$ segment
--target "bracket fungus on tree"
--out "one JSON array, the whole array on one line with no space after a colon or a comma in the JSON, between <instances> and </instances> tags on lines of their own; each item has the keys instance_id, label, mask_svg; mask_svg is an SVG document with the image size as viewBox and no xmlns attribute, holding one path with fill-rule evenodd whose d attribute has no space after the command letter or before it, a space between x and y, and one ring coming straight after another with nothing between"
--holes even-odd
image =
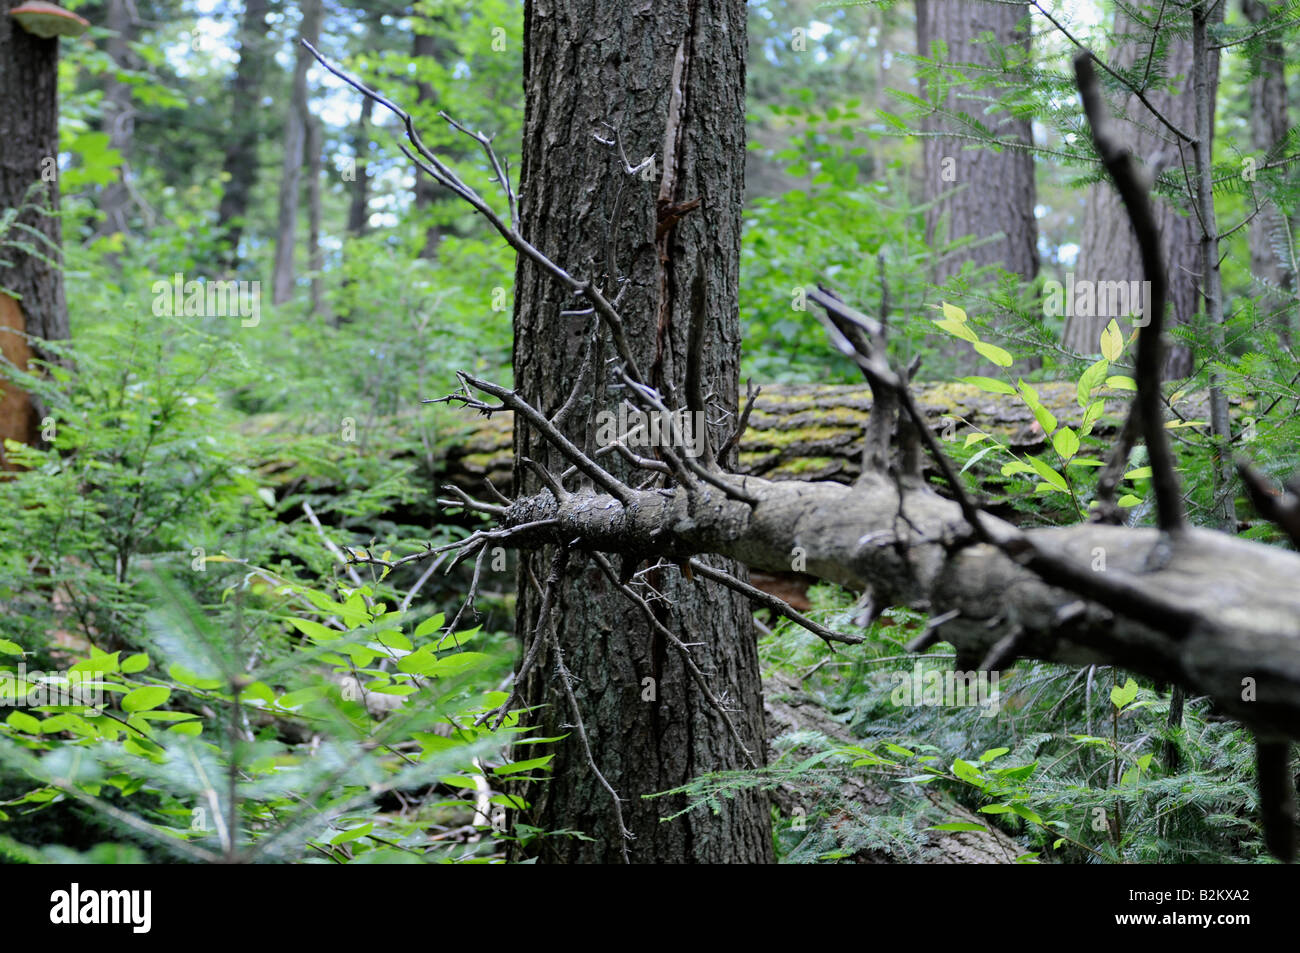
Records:
<instances>
[{"instance_id":1,"label":"bracket fungus on tree","mask_svg":"<svg viewBox=\"0 0 1300 953\"><path fill-rule=\"evenodd\" d=\"M91 23L81 16L45 0L28 0L19 6L11 10L10 14L26 32L42 38L49 38L57 36L80 37L89 27Z\"/></svg>"}]
</instances>

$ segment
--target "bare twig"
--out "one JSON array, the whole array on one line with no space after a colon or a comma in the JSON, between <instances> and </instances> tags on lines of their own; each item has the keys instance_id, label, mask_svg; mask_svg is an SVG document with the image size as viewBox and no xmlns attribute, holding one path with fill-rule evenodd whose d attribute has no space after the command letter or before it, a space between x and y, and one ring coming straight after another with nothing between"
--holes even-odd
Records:
<instances>
[{"instance_id":1,"label":"bare twig","mask_svg":"<svg viewBox=\"0 0 1300 953\"><path fill-rule=\"evenodd\" d=\"M1138 413L1149 456L1156 500L1158 526L1167 533L1179 535L1185 528L1185 518L1176 474L1160 410L1161 338L1167 292L1167 277L1156 223L1148 192L1131 155L1109 133L1096 75L1092 67L1095 57L1087 53L1078 55L1074 62L1077 82L1097 150L1123 201L1139 245L1145 276L1151 288L1149 322L1139 336L1135 375L1138 389L1134 410Z\"/></svg>"}]
</instances>

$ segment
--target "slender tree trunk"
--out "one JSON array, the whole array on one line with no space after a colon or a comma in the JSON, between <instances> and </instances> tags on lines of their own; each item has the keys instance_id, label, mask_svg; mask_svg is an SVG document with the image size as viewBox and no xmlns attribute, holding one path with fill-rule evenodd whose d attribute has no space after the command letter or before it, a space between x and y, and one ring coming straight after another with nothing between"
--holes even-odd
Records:
<instances>
[{"instance_id":1,"label":"slender tree trunk","mask_svg":"<svg viewBox=\"0 0 1300 953\"><path fill-rule=\"evenodd\" d=\"M1218 56L1209 49L1208 27L1211 21L1204 1L1193 8L1193 68L1192 77L1195 108L1195 137L1194 156L1198 210L1200 273L1204 277L1202 292L1205 313L1209 327L1211 351L1216 356L1224 354L1224 328L1225 314L1220 265L1220 246L1213 192L1212 135ZM1231 451L1231 426L1222 372L1212 368L1210 375L1210 423L1217 445L1215 492L1218 502L1212 514L1223 531L1236 533L1235 488L1236 480ZM1219 3L1216 16L1221 22L1223 11Z\"/></svg>"},{"instance_id":2,"label":"slender tree trunk","mask_svg":"<svg viewBox=\"0 0 1300 953\"><path fill-rule=\"evenodd\" d=\"M114 73L110 73L106 86L104 105L104 123L109 139L109 145L122 155L121 178L103 189L99 202L99 208L105 219L99 228L99 235L109 235L127 231L128 219L131 197L126 183L130 173L129 163L132 152L135 113L130 85L122 80ZM127 0L109 0L107 7L107 27L113 33L106 42L106 50L114 65L120 69L132 69L133 57L129 45L134 37L134 24Z\"/></svg>"},{"instance_id":3,"label":"slender tree trunk","mask_svg":"<svg viewBox=\"0 0 1300 953\"><path fill-rule=\"evenodd\" d=\"M1258 160L1283 139L1290 127L1287 88L1284 72L1286 51L1282 41L1275 37L1262 43L1256 67L1259 72L1250 83L1250 117L1252 145ZM1270 203L1262 209L1250 226L1251 273L1257 280L1288 293L1294 290L1295 281L1288 255L1278 253L1290 244L1287 216L1276 204ZM1261 24L1270 14L1270 4L1259 0L1243 0L1243 10L1250 23ZM1280 332L1285 342L1289 343L1293 334L1291 310L1288 305L1279 314Z\"/></svg>"},{"instance_id":4,"label":"slender tree trunk","mask_svg":"<svg viewBox=\"0 0 1300 953\"><path fill-rule=\"evenodd\" d=\"M314 61L308 52L300 46L293 70L293 91L289 101L289 112L285 118L284 159L280 172L280 211L276 220L275 267L271 282L271 302L282 305L292 297L294 276L293 255L298 235L298 205L303 159L306 150L308 130L312 122L311 108L307 100L307 70ZM314 47L320 40L321 0L302 0L302 25L298 35Z\"/></svg>"},{"instance_id":5,"label":"slender tree trunk","mask_svg":"<svg viewBox=\"0 0 1300 953\"><path fill-rule=\"evenodd\" d=\"M927 243L934 249L961 237L996 238L935 259L932 280L943 282L969 261L978 266L997 265L1031 280L1038 272L1035 177L1032 156L1025 149L968 148L969 142L942 137L924 139L924 200L933 203L926 217ZM933 41L946 43L949 63L994 64L987 44L976 40L991 31L995 44L1029 49L1029 33L1022 27L1028 16L1028 5L974 0L917 0L917 54L929 57ZM977 116L986 121L988 92L955 85L949 90L944 107ZM992 127L1001 140L1033 144L1030 120L1002 115ZM951 126L942 116L933 116L922 125L925 132L943 132Z\"/></svg>"},{"instance_id":6,"label":"slender tree trunk","mask_svg":"<svg viewBox=\"0 0 1300 953\"><path fill-rule=\"evenodd\" d=\"M244 13L239 29L240 56L233 84L231 134L223 162L223 171L228 177L218 211L218 225L224 232L229 243L228 264L235 263L253 188L258 172L257 152L261 134L262 98L265 78L272 56L267 40L269 0L246 0Z\"/></svg>"},{"instance_id":7,"label":"slender tree trunk","mask_svg":"<svg viewBox=\"0 0 1300 953\"><path fill-rule=\"evenodd\" d=\"M368 163L370 147L370 124L373 111L373 99L363 98L358 122L352 136L352 144L354 163L348 183L349 204L346 234L348 239L364 237L369 229L369 186ZM340 327L354 318L356 309L355 295L356 283L350 275L350 269L345 269L345 277L339 290L338 309L335 313L335 325ZM346 257L352 254L349 242L345 242L344 253Z\"/></svg>"},{"instance_id":8,"label":"slender tree trunk","mask_svg":"<svg viewBox=\"0 0 1300 953\"><path fill-rule=\"evenodd\" d=\"M417 213L426 216L443 191L440 186L427 176L416 176L414 195ZM421 60L433 60L439 54L439 45L435 35L418 32L414 35L412 53L418 68ZM430 223L425 229L425 239L420 251L420 258L435 259L437 246L441 238L441 229ZM421 80L416 82L417 92L417 110L427 112L436 99L436 92L428 82Z\"/></svg>"},{"instance_id":9,"label":"slender tree trunk","mask_svg":"<svg viewBox=\"0 0 1300 953\"><path fill-rule=\"evenodd\" d=\"M648 373L652 367L667 404L683 407L692 308L700 309L705 339L699 356L710 400L714 447L729 433L738 401L738 267L743 186L745 6L741 0L673 0L640 10L593 0L529 0L525 7L525 119L520 206L524 233L541 250L581 271L597 261L595 278L614 294L608 263L627 280L620 302L634 359ZM550 615L556 642L546 639L523 690L527 705L543 705L528 716L542 736L571 735L557 750L552 779L526 792L533 804L516 819L546 830L581 830L594 840L544 836L523 849L551 862L620 861L622 848L608 793L598 781L571 726L575 720L556 674L559 661L550 645L561 645L597 766L619 794L634 862L767 862L773 859L767 798L755 791L722 801L718 814L701 809L661 823L686 804L681 797L642 798L683 784L705 772L743 767L742 753L670 644L576 552ZM576 305L540 270L521 257L516 276L514 369L516 386L526 399L553 415L578 388L561 428L578 446L594 447L599 412L615 410L627 392L612 385L609 340L583 360L592 318L560 314ZM676 567L658 567L643 578L664 596L652 603L657 617L692 648L717 697L725 698L748 750L763 758L763 717L758 662L750 608L728 591L685 579ZM550 546L522 559L516 629L526 650L537 636L540 599L530 580L545 581L556 553ZM515 427L516 488L536 491L536 476L519 464L525 457L563 471L551 448L525 426ZM650 181L625 173L617 150L596 140L611 135L604 122L617 129L631 163L655 155ZM698 198L702 204L669 228L659 211ZM710 561L737 572L733 560Z\"/></svg>"},{"instance_id":10,"label":"slender tree trunk","mask_svg":"<svg viewBox=\"0 0 1300 953\"><path fill-rule=\"evenodd\" d=\"M1143 279L1140 254L1118 194L1108 181L1091 186L1086 199L1080 254L1074 271L1076 282L1129 282ZM1169 278L1170 311L1165 327L1189 324L1200 309L1201 276L1200 227L1190 207L1177 208L1168 201L1157 201L1156 212ZM1167 18L1161 29L1169 35L1164 69L1153 65L1151 77L1165 76L1169 83L1152 85L1144 91L1147 99L1168 120L1191 137L1197 124L1196 99L1193 87L1193 48L1189 34L1173 34ZM1118 133L1122 134L1139 160L1155 166L1177 168L1185 163L1189 176L1194 165L1193 149L1185 143L1180 153L1177 140L1134 95L1128 95L1112 115ZM1068 316L1062 343L1083 355L1099 353L1101 332L1114 317L1127 334L1130 323L1118 315L1094 313L1109 309L1093 306L1093 313ZM1108 61L1117 69L1129 69L1146 62L1152 44L1138 40L1138 28L1121 13L1116 15L1116 49ZM1165 377L1184 377L1192 372L1192 355L1188 348L1171 344L1166 355ZM1211 133L1218 79L1218 53L1209 50L1207 66Z\"/></svg>"},{"instance_id":11,"label":"slender tree trunk","mask_svg":"<svg viewBox=\"0 0 1300 953\"><path fill-rule=\"evenodd\" d=\"M308 114L307 159L309 180L308 197L308 266L311 273L310 284L310 294L312 315L323 316L323 258L320 243L322 219L323 168L322 151L322 123L318 116Z\"/></svg>"},{"instance_id":12,"label":"slender tree trunk","mask_svg":"<svg viewBox=\"0 0 1300 953\"><path fill-rule=\"evenodd\" d=\"M362 237L368 232L369 214L369 186L368 165L370 149L370 124L373 111L373 99L363 98L358 122L352 137L352 145L354 160L353 177L349 184L349 206L346 230L349 237Z\"/></svg>"},{"instance_id":13,"label":"slender tree trunk","mask_svg":"<svg viewBox=\"0 0 1300 953\"><path fill-rule=\"evenodd\" d=\"M0 240L37 245L44 256L58 262L61 246L58 177L58 38L41 39L24 31L8 13L20 0L0 0L0 210L22 209L16 221L43 235L43 242L28 234L16 234L12 225ZM30 359L42 356L23 334L45 340L62 340L71 336L61 269L17 248L5 247L0 252L0 354L20 369L27 370ZM30 444L37 442L44 409L36 398L0 378L0 466L6 466L2 440L11 439Z\"/></svg>"}]
</instances>

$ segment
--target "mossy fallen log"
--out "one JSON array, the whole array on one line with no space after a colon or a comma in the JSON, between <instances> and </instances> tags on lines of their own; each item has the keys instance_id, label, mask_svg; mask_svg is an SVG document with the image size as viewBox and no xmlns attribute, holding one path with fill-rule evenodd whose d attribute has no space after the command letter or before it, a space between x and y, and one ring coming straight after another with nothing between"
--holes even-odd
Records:
<instances>
[{"instance_id":1,"label":"mossy fallen log","mask_svg":"<svg viewBox=\"0 0 1300 953\"><path fill-rule=\"evenodd\" d=\"M829 480L849 484L861 473L861 440L872 405L871 389L863 385L765 385L755 403L748 428L739 445L739 472L774 480ZM1015 451L1035 452L1044 446L1043 434L1028 407L1016 396L991 394L963 382L939 382L916 385L916 397L936 433L959 446L972 427L987 431ZM467 422L463 437L455 439L444 461L444 479L475 495L486 477L509 494L512 461L511 438L513 422L509 411ZM1074 382L1045 382L1034 385L1042 402L1064 426L1076 426L1083 420ZM1101 436L1113 432L1119 422L1109 415L1099 422L1093 431ZM1123 393L1115 392L1110 409L1117 413L1128 404ZM1186 415L1197 416L1197 399L1191 398L1178 408Z\"/></svg>"}]
</instances>

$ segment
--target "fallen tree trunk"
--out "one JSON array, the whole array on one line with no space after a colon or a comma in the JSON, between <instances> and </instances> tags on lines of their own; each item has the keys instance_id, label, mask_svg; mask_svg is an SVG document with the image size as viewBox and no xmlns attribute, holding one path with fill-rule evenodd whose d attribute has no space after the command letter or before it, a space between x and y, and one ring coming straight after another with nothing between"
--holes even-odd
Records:
<instances>
[{"instance_id":1,"label":"fallen tree trunk","mask_svg":"<svg viewBox=\"0 0 1300 953\"><path fill-rule=\"evenodd\" d=\"M776 480L831 481L850 485L862 472L862 436L874 402L868 385L774 384L761 387L747 429L739 441L739 473ZM1045 447L1044 436L1029 408L1017 397L987 393L970 384L956 381L915 384L916 400L938 439L959 443L973 427L985 431L1016 452L1037 453ZM513 415L509 410L468 421L461 415L449 418L439 429L460 429L442 462L439 478L477 496L485 495L485 479L509 494L511 483ZM1035 383L1041 401L1062 425L1077 428L1084 415L1076 400L1077 386L1069 380ZM1203 391L1185 395L1174 405L1185 419L1205 419L1207 400ZM1104 416L1091 431L1099 437L1112 437L1118 429L1116 420Z\"/></svg>"},{"instance_id":2,"label":"fallen tree trunk","mask_svg":"<svg viewBox=\"0 0 1300 953\"><path fill-rule=\"evenodd\" d=\"M1092 524L1023 530L983 513L985 530L1000 539L1021 533L1041 549L1096 578L1091 593L1064 579L1056 586L994 545L977 541L958 505L916 482L901 495L896 481L870 473L851 488L832 482L779 482L747 477L734 482L757 502L752 507L714 488L639 491L626 505L609 495L576 491L559 502L548 492L512 503L502 516L502 526L516 529L510 545L576 544L582 549L621 554L632 560L666 559L679 565L700 554L722 554L768 571L802 571L870 594L876 606L905 605L955 617L942 625L942 638L959 650L958 668L974 668L1013 630L1020 633L1015 656L1079 665L1114 664L1213 698L1220 709L1265 735L1300 736L1300 554L1207 530L1191 529L1177 547L1167 547L1159 530ZM1125 592L1145 594L1142 606L1119 606Z\"/></svg>"}]
</instances>

